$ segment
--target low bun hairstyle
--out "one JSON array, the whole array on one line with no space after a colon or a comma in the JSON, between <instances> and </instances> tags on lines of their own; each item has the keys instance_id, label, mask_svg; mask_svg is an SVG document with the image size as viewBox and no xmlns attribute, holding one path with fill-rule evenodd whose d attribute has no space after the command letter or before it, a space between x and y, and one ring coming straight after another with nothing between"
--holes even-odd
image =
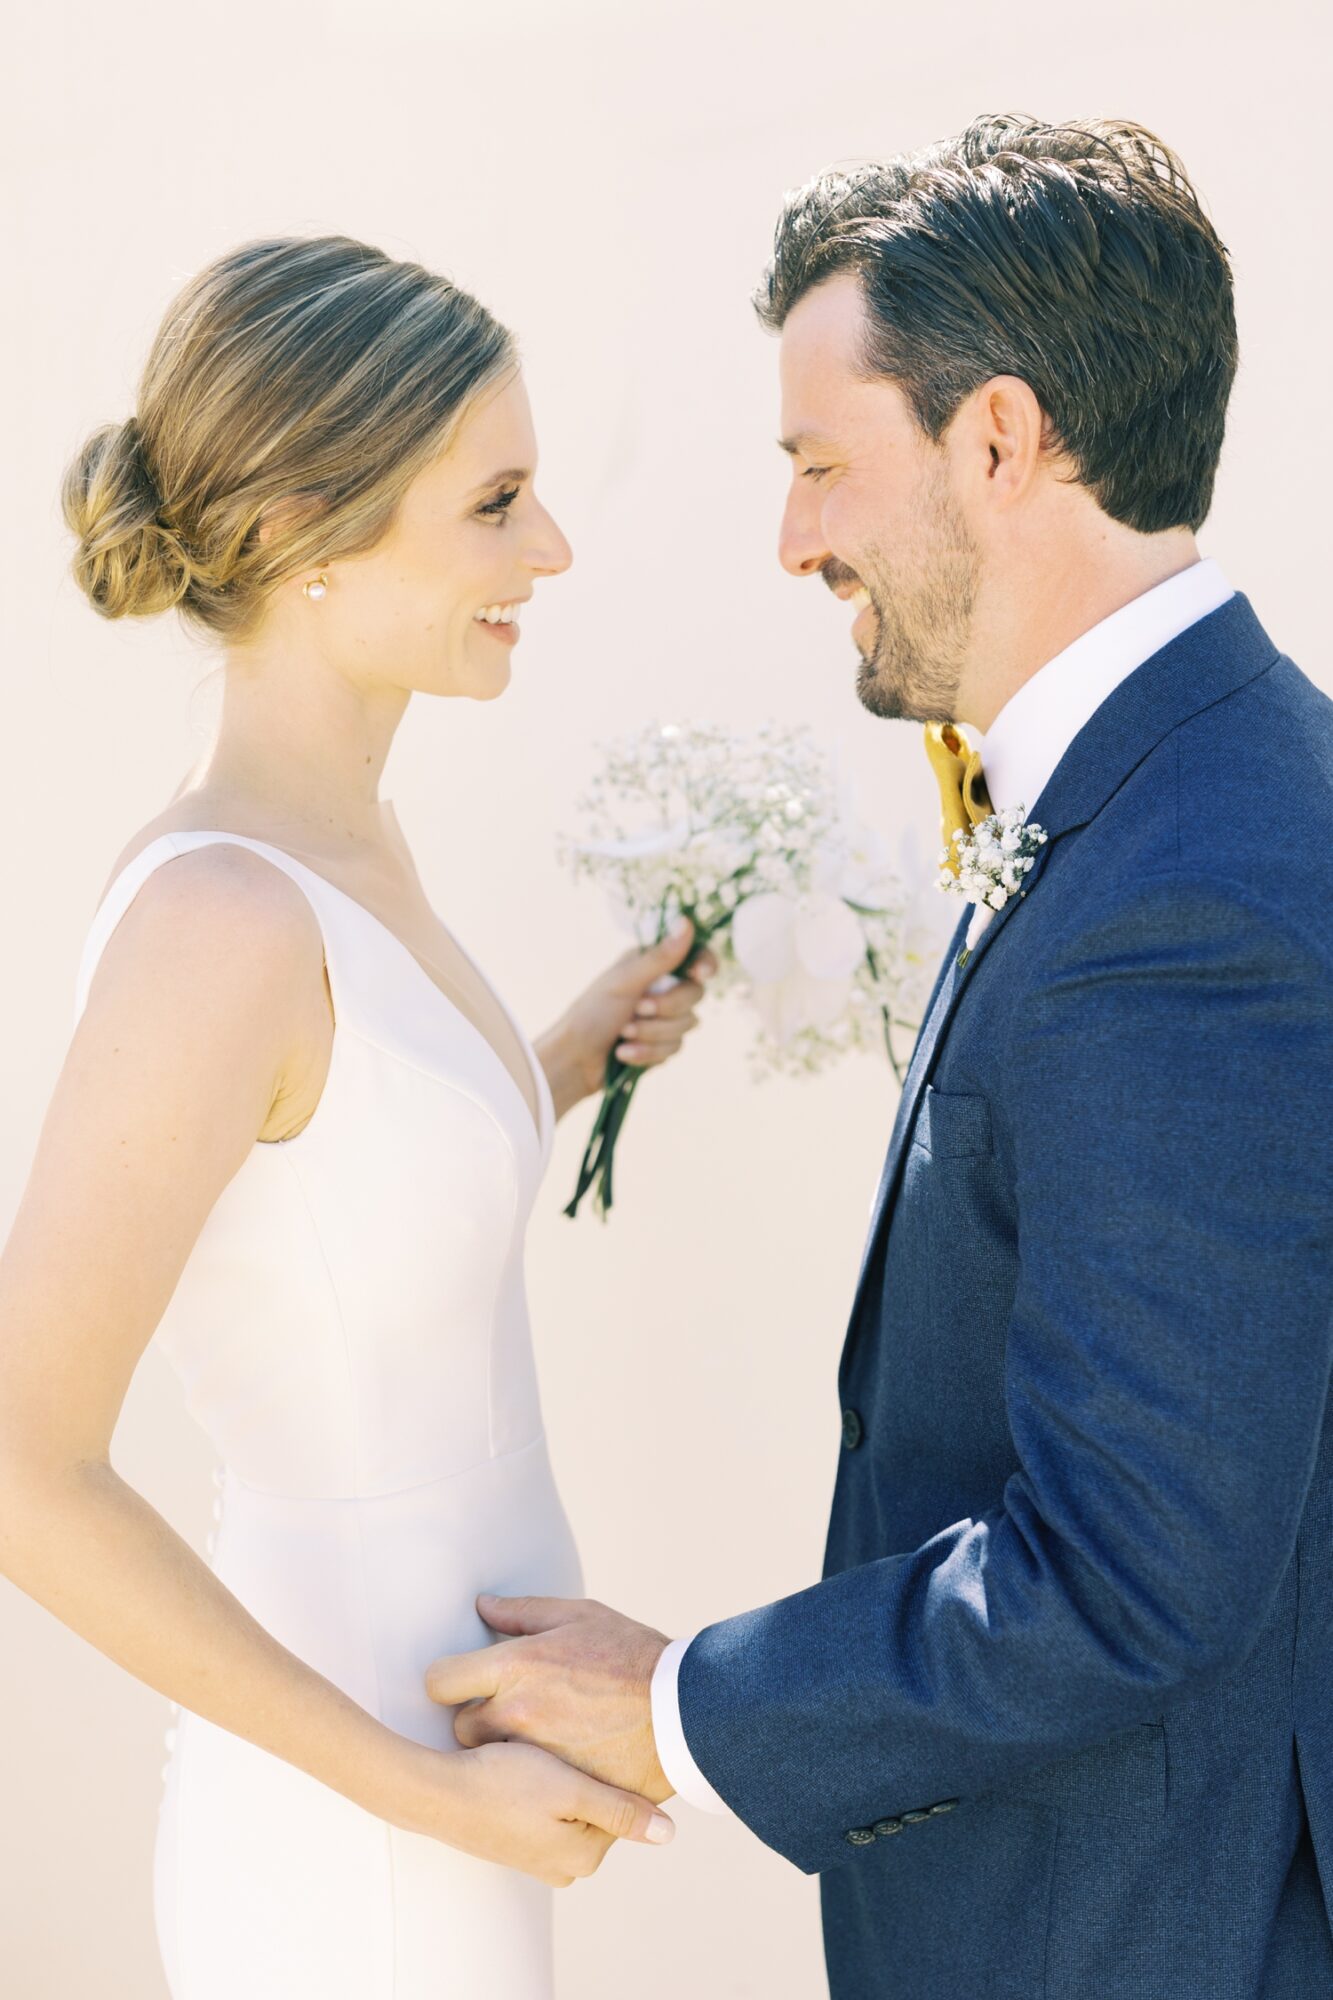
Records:
<instances>
[{"instance_id":1,"label":"low bun hairstyle","mask_svg":"<svg viewBox=\"0 0 1333 2000\"><path fill-rule=\"evenodd\" d=\"M103 616L148 615L171 608L183 600L191 581L191 565L179 537L160 520L161 503L144 462L138 423L132 418L122 425L106 425L93 434L65 475L62 499L66 522L80 538L73 573L92 604Z\"/></svg>"},{"instance_id":2,"label":"low bun hairstyle","mask_svg":"<svg viewBox=\"0 0 1333 2000\"><path fill-rule=\"evenodd\" d=\"M512 336L476 300L440 276L347 237L265 239L237 247L193 278L169 307L145 367L133 418L95 431L66 470L62 493L63 514L77 541L72 574L96 610L107 618L150 615L176 607L191 623L234 642L253 634L271 590L300 571L367 551L382 537L410 481L444 447L471 397L518 362Z\"/></svg>"}]
</instances>

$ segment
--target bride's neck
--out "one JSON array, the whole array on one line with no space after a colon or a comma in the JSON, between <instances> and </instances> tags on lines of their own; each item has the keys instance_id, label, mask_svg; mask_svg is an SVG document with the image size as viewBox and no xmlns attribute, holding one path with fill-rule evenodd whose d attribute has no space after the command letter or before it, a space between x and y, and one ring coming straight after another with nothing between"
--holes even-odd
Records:
<instances>
[{"instance_id":1,"label":"bride's neck","mask_svg":"<svg viewBox=\"0 0 1333 2000\"><path fill-rule=\"evenodd\" d=\"M399 846L401 838L390 802L379 798L379 784L393 736L410 697L400 688L355 685L320 662L267 659L260 667L246 657L225 662L221 708L214 739L206 755L176 793L207 792L211 797L234 799L277 825L297 826L332 849Z\"/></svg>"}]
</instances>

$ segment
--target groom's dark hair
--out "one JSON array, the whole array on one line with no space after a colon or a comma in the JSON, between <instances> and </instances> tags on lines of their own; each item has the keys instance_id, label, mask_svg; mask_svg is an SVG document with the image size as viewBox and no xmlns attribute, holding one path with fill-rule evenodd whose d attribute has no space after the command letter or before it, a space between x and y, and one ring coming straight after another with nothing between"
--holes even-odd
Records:
<instances>
[{"instance_id":1,"label":"groom's dark hair","mask_svg":"<svg viewBox=\"0 0 1333 2000\"><path fill-rule=\"evenodd\" d=\"M1208 221L1179 159L1155 136L1132 122L1095 120L1052 126L1013 113L977 119L956 137L909 156L823 173L787 195L775 235L774 258L753 298L762 322L777 331L803 293L838 272L853 271L860 280L867 318L866 374L894 378L927 435L938 441L964 397L993 375L1012 374L1028 382L1046 415L1049 440L1108 515L1143 533L1201 525L1209 509L1237 352L1231 274L1225 247Z\"/></svg>"}]
</instances>

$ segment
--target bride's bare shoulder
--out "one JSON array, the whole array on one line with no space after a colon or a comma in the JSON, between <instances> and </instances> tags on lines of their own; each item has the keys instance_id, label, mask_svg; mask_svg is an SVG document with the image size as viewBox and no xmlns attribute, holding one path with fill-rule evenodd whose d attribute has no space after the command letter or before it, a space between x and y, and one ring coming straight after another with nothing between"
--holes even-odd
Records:
<instances>
[{"instance_id":1,"label":"bride's bare shoulder","mask_svg":"<svg viewBox=\"0 0 1333 2000\"><path fill-rule=\"evenodd\" d=\"M165 1023L206 1018L242 1065L248 1048L263 1067L278 1051L280 1081L259 1136L288 1137L313 1113L327 1068L332 1028L332 1006L320 919L304 889L269 858L233 841L213 841L172 854L140 884L103 945L83 1016L84 1039L101 1024L113 1040L120 1018L135 1019L147 999ZM173 808L138 830L121 850L111 880L162 834L238 829L212 814Z\"/></svg>"},{"instance_id":2,"label":"bride's bare shoulder","mask_svg":"<svg viewBox=\"0 0 1333 2000\"><path fill-rule=\"evenodd\" d=\"M159 814L136 830L114 859L101 893L105 894L117 877L149 846L168 832L182 833L225 829L245 832L246 828L229 817L225 802L212 800L199 794L191 794L179 800L174 800ZM246 852L219 842L219 847L233 854Z\"/></svg>"},{"instance_id":3,"label":"bride's bare shoulder","mask_svg":"<svg viewBox=\"0 0 1333 2000\"><path fill-rule=\"evenodd\" d=\"M307 895L285 870L252 849L232 841L215 841L178 853L154 870L139 888L108 943L106 956L115 942L129 949L133 939L149 964L157 964L159 951L187 928L213 940L219 955L240 947L252 962L262 952L288 968L308 963L322 973L323 945L320 923ZM103 897L134 860L164 834L222 830L240 831L214 801L179 800L134 833L117 856L102 892Z\"/></svg>"}]
</instances>

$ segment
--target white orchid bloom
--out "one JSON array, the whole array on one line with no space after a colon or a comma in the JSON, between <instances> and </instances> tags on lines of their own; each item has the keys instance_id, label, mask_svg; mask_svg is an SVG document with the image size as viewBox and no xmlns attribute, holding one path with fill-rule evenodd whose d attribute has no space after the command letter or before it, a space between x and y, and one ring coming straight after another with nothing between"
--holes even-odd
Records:
<instances>
[{"instance_id":1,"label":"white orchid bloom","mask_svg":"<svg viewBox=\"0 0 1333 2000\"><path fill-rule=\"evenodd\" d=\"M732 922L732 942L736 959L751 982L753 999L771 1039L783 1046L805 1027L826 1029L842 1016L848 1002L854 973L865 957L865 938L857 918L840 897L826 892L797 897L771 892L750 896L738 907Z\"/></svg>"}]
</instances>

